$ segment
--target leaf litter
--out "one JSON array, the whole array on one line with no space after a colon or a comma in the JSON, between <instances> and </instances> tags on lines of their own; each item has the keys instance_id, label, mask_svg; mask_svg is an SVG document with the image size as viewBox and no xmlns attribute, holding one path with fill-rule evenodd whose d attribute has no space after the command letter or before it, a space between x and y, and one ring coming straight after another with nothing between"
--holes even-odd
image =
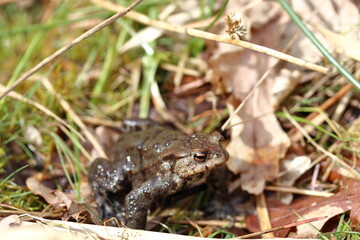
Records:
<instances>
[{"instance_id":1,"label":"leaf litter","mask_svg":"<svg viewBox=\"0 0 360 240\"><path fill-rule=\"evenodd\" d=\"M264 194L272 228L284 226L307 219L327 217L310 223L318 229L326 228L333 232L337 227L330 221L345 213L355 226L359 223L359 176L318 151L297 134L296 142L290 132L292 125L282 117L280 107L289 108L291 114L303 118L307 117L306 112L302 112L299 106L318 106L327 99L332 99L338 88L345 85L345 81L332 72L310 96L305 96L311 87L322 81L323 75L289 63L282 62L271 56L235 46L207 40L201 59L188 55L181 64L175 59L161 58L159 65L169 72L164 84L152 85L151 94L154 108L150 109L149 116L154 119L165 119L187 132L215 129L226 120L224 113L232 115L239 104L243 104L242 109L232 116L226 135L231 136L227 146L231 158L227 164L233 175L231 179L234 187L232 191L233 203L237 209L242 199L239 194L240 189L254 195ZM276 2L242 0L229 2L223 14L210 32L226 36L226 20L240 20L234 31L228 29L229 38L240 39L285 52L306 61L326 66L322 56L312 44L299 31L295 25ZM325 0L315 6L308 2L291 1L292 6L310 26L318 37L330 51L337 52L337 57L357 71L356 64L359 40L356 29L360 16L356 1ZM356 90L344 107L343 114L335 121L332 117L335 108L329 106L323 110L336 127L335 134L342 133L342 139L329 138L325 143L330 145L327 149L358 172L359 144L359 98ZM45 179L31 177L26 180L28 188L45 199L52 206L64 209L63 220L72 219L79 222L97 222L97 218L76 198L66 192L47 187L41 182ZM172 37L176 42L172 50L180 55L186 40L185 36L172 34L149 25L134 34L119 50L123 57L142 46L142 41L150 42ZM191 25L201 13L200 8L190 1L184 1L184 5L173 3L163 9L158 19L166 23ZM313 238L318 235L307 223L274 231L275 237ZM23 138L29 145L33 143L36 151L47 141L41 128L31 123L26 125ZM113 131L99 127L86 134L95 134L101 146L112 145L118 136ZM328 197L300 196L301 190L291 195L291 187L310 192L330 190L337 194ZM246 217L246 232L260 232L256 214ZM290 193L264 191L268 185L288 188ZM308 127L307 132L315 139L324 132ZM200 73L190 61L207 65ZM210 235L218 229L209 223L206 235ZM135 99L134 109L129 110L126 116L133 116L138 106ZM95 155L100 151L90 148L87 143L81 143ZM196 229L196 219L190 219L190 228ZM206 128L217 118L217 126ZM135 64L124 62L124 69ZM92 198L87 194L82 197L88 201ZM0 150L11 146L0 144ZM65 138L69 146L73 147L70 139ZM334 104L343 99L343 95L335 100ZM97 78L89 78L90 71L87 76L90 82ZM64 106L65 99L58 97ZM239 230L226 228L234 233ZM84 113L75 107L75 112ZM86 128L94 127L89 123ZM75 114L77 119L84 119ZM159 49L167 49L160 45ZM67 92L59 90L63 95ZM87 119L87 123L95 119ZM318 125L324 125L322 120Z\"/></svg>"}]
</instances>

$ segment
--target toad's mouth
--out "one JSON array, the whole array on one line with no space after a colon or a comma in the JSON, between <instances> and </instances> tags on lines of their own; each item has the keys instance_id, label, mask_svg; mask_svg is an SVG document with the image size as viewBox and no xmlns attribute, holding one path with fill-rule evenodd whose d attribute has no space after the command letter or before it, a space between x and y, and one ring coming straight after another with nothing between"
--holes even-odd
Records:
<instances>
[{"instance_id":1,"label":"toad's mouth","mask_svg":"<svg viewBox=\"0 0 360 240\"><path fill-rule=\"evenodd\" d=\"M211 164L205 164L201 166L198 166L192 169L192 171L187 172L190 173L190 172L192 173L188 175L195 175L201 173L208 172L213 169L219 167L225 163L213 163Z\"/></svg>"}]
</instances>

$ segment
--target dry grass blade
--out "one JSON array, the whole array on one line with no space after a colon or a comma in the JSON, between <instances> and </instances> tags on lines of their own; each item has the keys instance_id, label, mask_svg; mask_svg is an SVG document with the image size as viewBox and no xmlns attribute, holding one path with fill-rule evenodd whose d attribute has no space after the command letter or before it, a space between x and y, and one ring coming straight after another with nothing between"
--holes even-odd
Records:
<instances>
[{"instance_id":1,"label":"dry grass blade","mask_svg":"<svg viewBox=\"0 0 360 240\"><path fill-rule=\"evenodd\" d=\"M70 106L70 104L63 99L61 95L56 92L53 87L49 80L43 77L42 82L42 83L46 89L58 99L60 103L63 108L70 116L83 132L86 137L90 142L98 153L100 157L107 158L107 154L105 152L102 148L98 141L92 133L88 130L86 126L80 118Z\"/></svg>"},{"instance_id":2,"label":"dry grass blade","mask_svg":"<svg viewBox=\"0 0 360 240\"><path fill-rule=\"evenodd\" d=\"M61 124L65 126L65 127L69 129L73 132L82 140L84 140L84 138L79 132L66 122L63 120L50 110L42 105L17 93L18 92L11 91L7 94L12 98L31 105L35 107L46 114L47 115L53 118ZM0 85L0 94L1 92L3 93L7 91L9 89L1 84Z\"/></svg>"},{"instance_id":3,"label":"dry grass blade","mask_svg":"<svg viewBox=\"0 0 360 240\"><path fill-rule=\"evenodd\" d=\"M249 92L237 108L232 112L230 116L221 128L224 131L228 127L231 122L231 121L239 112L243 107L247 101L252 95L255 90L264 82L270 73L273 67L270 67L262 76L261 78L256 84ZM277 62L274 65L274 67L277 63Z\"/></svg>"},{"instance_id":4,"label":"dry grass blade","mask_svg":"<svg viewBox=\"0 0 360 240\"><path fill-rule=\"evenodd\" d=\"M151 86L151 90L153 103L155 108L157 111L162 117L163 118L168 121L174 123L175 126L182 131L189 134L191 133L191 129L188 128L179 121L167 110L166 105L161 96L159 88L156 82L153 82Z\"/></svg>"},{"instance_id":5,"label":"dry grass blade","mask_svg":"<svg viewBox=\"0 0 360 240\"><path fill-rule=\"evenodd\" d=\"M323 153L327 156L335 161L348 170L355 176L356 176L358 180L360 178L360 174L354 169L347 164L345 162L335 155L326 150L321 146L314 141L310 136L291 116L287 109L283 108L283 111L286 117L297 129L301 134L303 134L306 139L318 150Z\"/></svg>"},{"instance_id":6,"label":"dry grass blade","mask_svg":"<svg viewBox=\"0 0 360 240\"><path fill-rule=\"evenodd\" d=\"M202 226L208 226L221 227L228 226L232 223L228 220L197 220L196 223L197 225ZM237 218L233 226L237 228L246 228L246 226L244 222L243 223L244 219L241 219L242 222L238 221L238 219ZM184 224L188 224L188 221L186 220L171 220L171 222L175 223Z\"/></svg>"},{"instance_id":7,"label":"dry grass blade","mask_svg":"<svg viewBox=\"0 0 360 240\"><path fill-rule=\"evenodd\" d=\"M104 119L100 119L88 116L81 116L80 118L84 123L89 124L94 126L98 125L112 128L116 128L117 129L122 127L123 126L123 122L121 121L113 121Z\"/></svg>"},{"instance_id":8,"label":"dry grass blade","mask_svg":"<svg viewBox=\"0 0 360 240\"><path fill-rule=\"evenodd\" d=\"M306 195L311 196L330 197L334 195L334 193L325 192L309 190L304 189L300 189L292 187L288 187L272 186L267 186L266 185L265 190L272 191L274 191L290 193Z\"/></svg>"},{"instance_id":9,"label":"dry grass blade","mask_svg":"<svg viewBox=\"0 0 360 240\"><path fill-rule=\"evenodd\" d=\"M233 238L234 239L243 239L253 237L258 235L263 234L280 230L288 228L290 228L304 224L306 224L312 222L321 220L325 218L327 218L327 216L323 216L325 217L321 217L308 219L293 223L278 227L263 231L249 234ZM285 240L288 239L290 238L281 238ZM271 238L274 239L276 238Z\"/></svg>"},{"instance_id":10,"label":"dry grass blade","mask_svg":"<svg viewBox=\"0 0 360 240\"><path fill-rule=\"evenodd\" d=\"M260 193L262 194L256 195L256 208L259 220L259 223L261 230L271 229L272 228L268 211L266 204L264 193ZM273 238L274 236L275 235L271 232L267 232L262 234L261 234L263 238Z\"/></svg>"},{"instance_id":11,"label":"dry grass blade","mask_svg":"<svg viewBox=\"0 0 360 240\"><path fill-rule=\"evenodd\" d=\"M209 40L219 42L230 44L249 49L259 52L267 54L275 57L309 69L325 74L329 72L328 68L311 63L306 61L283 53L266 47L244 41L238 40L232 40L231 37L214 34L200 30L169 23L162 21L152 19L146 16L135 11L131 11L127 16L127 17L143 24L178 33L185 34L191 36ZM92 2L109 10L114 11L122 11L124 7L113 3L101 0L92 0Z\"/></svg>"},{"instance_id":12,"label":"dry grass blade","mask_svg":"<svg viewBox=\"0 0 360 240\"><path fill-rule=\"evenodd\" d=\"M16 87L36 72L44 66L52 61L57 57L71 48L80 42L96 33L97 32L104 28L118 19L124 16L140 3L143 0L137 0L127 8L122 11L115 14L86 32L73 40L68 44L58 50L43 60L34 67L24 74L17 80L4 92L0 95L0 100Z\"/></svg>"},{"instance_id":13,"label":"dry grass blade","mask_svg":"<svg viewBox=\"0 0 360 240\"><path fill-rule=\"evenodd\" d=\"M349 83L344 86L332 97L323 103L319 108L320 110L324 111L328 109L336 103L341 100L343 96L353 89L354 85L350 83ZM297 141L300 137L300 134L296 135L295 136L296 129L295 127L289 131L289 135L292 135L294 140L295 138ZM307 120L311 120L318 116L319 112L313 112L306 117ZM323 122L318 122L315 124L319 125Z\"/></svg>"},{"instance_id":14,"label":"dry grass blade","mask_svg":"<svg viewBox=\"0 0 360 240\"><path fill-rule=\"evenodd\" d=\"M167 63L162 63L161 62L160 67L170 72L175 72L182 71L182 74L189 75L187 76L200 77L201 75L202 74L198 71L194 69L188 68L179 69L179 67L178 66Z\"/></svg>"}]
</instances>

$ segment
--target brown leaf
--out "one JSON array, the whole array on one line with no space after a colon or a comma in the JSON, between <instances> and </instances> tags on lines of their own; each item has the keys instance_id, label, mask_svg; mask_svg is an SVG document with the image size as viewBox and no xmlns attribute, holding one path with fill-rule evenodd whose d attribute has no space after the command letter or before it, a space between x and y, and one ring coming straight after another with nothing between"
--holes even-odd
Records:
<instances>
[{"instance_id":1,"label":"brown leaf","mask_svg":"<svg viewBox=\"0 0 360 240\"><path fill-rule=\"evenodd\" d=\"M327 218L312 223L317 229L321 229L330 218L348 211L351 211L351 216L355 223L359 221L360 197L359 191L360 187L360 182L350 179L344 182L345 186L344 189L339 192L334 196L326 198L322 197L308 196L300 198L293 203L287 206L279 206L279 203L271 202L267 203L272 227L278 227L299 221L299 216L300 216L306 219L327 216ZM318 234L307 225L300 225L296 227L297 237L300 238L309 238L314 237ZM284 229L276 232L276 237L285 237L288 233L290 229ZM246 221L254 225L248 227L254 231L259 231L254 224L254 215Z\"/></svg>"},{"instance_id":2,"label":"brown leaf","mask_svg":"<svg viewBox=\"0 0 360 240\"><path fill-rule=\"evenodd\" d=\"M80 204L75 202L71 202L67 211L67 212L63 218L62 216L62 220L66 221L70 219L71 218L75 219L78 222L90 222L87 220L91 219L94 223L99 224L101 224L97 216L96 216L92 213L97 211L92 211L84 204Z\"/></svg>"},{"instance_id":3,"label":"brown leaf","mask_svg":"<svg viewBox=\"0 0 360 240\"><path fill-rule=\"evenodd\" d=\"M311 165L311 160L309 157L305 156L288 156L287 159L282 160L281 163L281 177L277 178L274 184L278 186L280 186L291 187L299 177L303 175L306 171L310 169ZM282 203L286 204L290 204L293 199L293 194L289 193L278 193L278 197Z\"/></svg>"},{"instance_id":4,"label":"brown leaf","mask_svg":"<svg viewBox=\"0 0 360 240\"><path fill-rule=\"evenodd\" d=\"M36 176L33 176L26 179L26 185L34 194L42 196L45 200L48 203L52 205L58 205L63 203L63 202L59 197L54 194L54 190L51 189L47 187L40 182Z\"/></svg>"},{"instance_id":5,"label":"brown leaf","mask_svg":"<svg viewBox=\"0 0 360 240\"><path fill-rule=\"evenodd\" d=\"M55 190L54 193L60 201L64 203L66 207L67 211L67 213L62 218L62 220L66 221L70 219L71 218L75 219L78 222L83 222L91 218L95 223L100 224L97 217L93 214L85 204L75 202L75 200L72 200L70 196L59 190Z\"/></svg>"},{"instance_id":6,"label":"brown leaf","mask_svg":"<svg viewBox=\"0 0 360 240\"><path fill-rule=\"evenodd\" d=\"M329 30L321 26L315 26L317 30L321 32L331 44L339 54L343 54L354 59L358 61L360 61L360 41L353 40L343 36L339 34Z\"/></svg>"},{"instance_id":7,"label":"brown leaf","mask_svg":"<svg viewBox=\"0 0 360 240\"><path fill-rule=\"evenodd\" d=\"M58 200L64 203L67 209L69 209L72 203L72 201L66 194L59 190L55 190L54 192L55 196L59 199Z\"/></svg>"},{"instance_id":8,"label":"brown leaf","mask_svg":"<svg viewBox=\"0 0 360 240\"><path fill-rule=\"evenodd\" d=\"M291 5L295 12L299 14L301 18L311 23L307 25L314 34L324 46L326 48L332 51L332 49L325 38L317 31L312 28L312 25L316 25L325 27L329 30L337 32L345 32L348 40L357 40L357 31L354 27L360 20L359 10L354 2L350 0L345 0L341 1L337 0L322 1L320 5L305 1L298 1L292 0ZM293 45L288 52L289 54L314 63L322 60L323 56L305 35L300 33L299 29L291 19L285 14L283 14L282 19L283 25L281 39L282 45L285 46L289 40L298 35Z\"/></svg>"},{"instance_id":9,"label":"brown leaf","mask_svg":"<svg viewBox=\"0 0 360 240\"><path fill-rule=\"evenodd\" d=\"M279 168L279 161L285 154L290 143L289 139L282 129L273 112L274 94L273 95L274 78L275 74L270 74L260 86L255 90L231 124L232 125L244 122L240 125L235 125L232 129L232 138L227 148L231 157L227 164L230 170L235 173L243 173L242 178L242 188L252 193L257 194L262 193L266 180L272 180L277 173ZM248 50L244 50L234 46L220 44L212 53L209 63L214 72L223 79L226 88L238 102L243 100L268 68L277 61L267 55ZM274 34L279 27L279 23L273 20L277 18L279 13L275 4L264 3L268 9L273 14L265 15L267 21L261 21L261 31L252 31L251 42L275 48L279 44L278 35ZM264 7L260 2L250 13L255 14L258 7L260 12ZM227 7L233 11L241 6L230 6ZM231 4L239 4L236 0Z\"/></svg>"},{"instance_id":10,"label":"brown leaf","mask_svg":"<svg viewBox=\"0 0 360 240\"><path fill-rule=\"evenodd\" d=\"M277 60L267 55L225 44L218 44L217 48L208 48L210 52L209 64L216 75L223 80L226 90L231 93L234 99L241 102L265 72L269 69L273 68L271 73L267 76L262 84L255 90L238 114L238 118L232 121L231 125L243 123L232 128L232 138L228 148L231 157L227 164L230 170L236 173L244 173L242 187L252 193L258 194L263 190L264 182L273 179L279 170L279 161L285 154L290 143L289 139L282 129L275 116L272 112L281 102L296 86L299 74L295 71L296 67L287 63L273 67ZM319 62L323 57L310 41L301 34L297 26L290 20L289 16L279 9L277 3L261 2L245 10L241 8L250 2L248 1L230 1L224 16L231 12L240 13L251 25L251 37L247 36L250 42L278 50L283 49L293 37L297 36L296 40L289 50L289 54L313 62ZM311 22L320 25L326 25L329 29L336 31L348 29L360 20L359 11L350 0L341 1L325 1L321 8L316 8L317 12L313 12L314 7L311 3L302 1L292 1L292 7L305 19L311 18ZM224 23L217 25L216 33L224 34ZM284 88L278 88L282 85L276 82L286 83ZM346 15L354 17L351 21ZM234 109L238 104L233 104ZM321 35L316 35L322 39Z\"/></svg>"},{"instance_id":11,"label":"brown leaf","mask_svg":"<svg viewBox=\"0 0 360 240\"><path fill-rule=\"evenodd\" d=\"M45 200L47 202L52 205L65 206L67 210L66 214L63 218L63 220L67 220L72 217L77 221L82 221L82 222L91 218L94 223L100 224L97 217L92 212L96 211L90 211L84 204L80 204L76 202L71 197L69 193L69 195L59 190L53 190L49 188L44 185L38 180L39 176L38 177L29 177L26 181L27 186L34 194L42 196ZM82 188L88 192L87 198L89 195L89 188L88 184L83 184Z\"/></svg>"}]
</instances>

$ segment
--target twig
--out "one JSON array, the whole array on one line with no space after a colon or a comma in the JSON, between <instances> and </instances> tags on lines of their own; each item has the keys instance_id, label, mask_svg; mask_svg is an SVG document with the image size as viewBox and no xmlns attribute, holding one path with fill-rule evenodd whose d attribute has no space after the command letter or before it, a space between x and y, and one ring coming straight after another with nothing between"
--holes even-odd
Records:
<instances>
[{"instance_id":1,"label":"twig","mask_svg":"<svg viewBox=\"0 0 360 240\"><path fill-rule=\"evenodd\" d=\"M340 138L342 138L342 135L334 124L329 117L326 112L319 110L320 115L317 115L315 118L311 120L311 124L304 125L304 128L303 126L304 131L308 133L314 130L315 128L315 126L320 126L325 120L331 128L335 135L339 137ZM294 134L287 133L290 136L291 140L295 142L301 140L303 137L302 133L296 130L298 129L294 128Z\"/></svg>"},{"instance_id":2,"label":"twig","mask_svg":"<svg viewBox=\"0 0 360 240\"><path fill-rule=\"evenodd\" d=\"M10 86L9 85L8 90L7 90L0 95L0 99L1 99L9 93L9 92L13 90L20 84L40 69L44 66L52 61L57 57L71 48L80 42L96 33L97 32L104 28L118 19L124 16L140 3L143 0L137 0L127 8L115 14L94 27L78 37L46 58L44 59L34 67L24 74Z\"/></svg>"},{"instance_id":3,"label":"twig","mask_svg":"<svg viewBox=\"0 0 360 240\"><path fill-rule=\"evenodd\" d=\"M317 180L319 176L320 166L320 164L316 164L312 175L311 182L311 189L313 190L317 188Z\"/></svg>"},{"instance_id":4,"label":"twig","mask_svg":"<svg viewBox=\"0 0 360 240\"><path fill-rule=\"evenodd\" d=\"M140 59L136 60L131 66L132 71L131 72L131 92L129 97L130 97L127 109L126 116L127 118L131 118L133 113L133 108L135 104L135 101L138 96L139 90L139 86L141 78L141 66L142 64Z\"/></svg>"},{"instance_id":5,"label":"twig","mask_svg":"<svg viewBox=\"0 0 360 240\"><path fill-rule=\"evenodd\" d=\"M350 83L349 83L343 87L332 97L322 104L321 103L320 109L324 111L329 108L337 102L348 92L352 89L353 89L354 85ZM306 118L309 120L313 119L314 117L318 115L318 112L313 112Z\"/></svg>"},{"instance_id":6,"label":"twig","mask_svg":"<svg viewBox=\"0 0 360 240\"><path fill-rule=\"evenodd\" d=\"M188 224L190 224L193 228L197 229L198 232L201 237L204 237L203 233L204 231L205 230L198 225L198 224L187 217L185 217L186 220Z\"/></svg>"},{"instance_id":7,"label":"twig","mask_svg":"<svg viewBox=\"0 0 360 240\"><path fill-rule=\"evenodd\" d=\"M169 23L162 21L152 19L146 16L135 11L131 11L127 16L129 18L140 23L169 31L175 32L213 41L225 43L234 45L253 50L259 52L267 54L275 57L292 63L325 74L329 72L328 68L311 63L306 61L283 53L272 49L255 44L244 41L238 40L233 40L226 36L214 34L200 30ZM98 5L111 11L120 11L124 9L124 7L107 1L99 0L92 0L93 3Z\"/></svg>"},{"instance_id":8,"label":"twig","mask_svg":"<svg viewBox=\"0 0 360 240\"><path fill-rule=\"evenodd\" d=\"M331 122L336 123L334 122L339 122L340 118L342 117L344 112L345 112L350 101L352 97L353 93L352 91L349 91L342 97L334 112L331 119ZM320 143L325 143L330 137L330 135L326 134L324 134L320 140L319 144ZM330 131L330 126L327 126L326 130L329 131ZM337 133L336 132L337 136L341 136L343 134ZM337 129L336 127L335 129ZM334 130L334 127L333 128Z\"/></svg>"}]
</instances>

